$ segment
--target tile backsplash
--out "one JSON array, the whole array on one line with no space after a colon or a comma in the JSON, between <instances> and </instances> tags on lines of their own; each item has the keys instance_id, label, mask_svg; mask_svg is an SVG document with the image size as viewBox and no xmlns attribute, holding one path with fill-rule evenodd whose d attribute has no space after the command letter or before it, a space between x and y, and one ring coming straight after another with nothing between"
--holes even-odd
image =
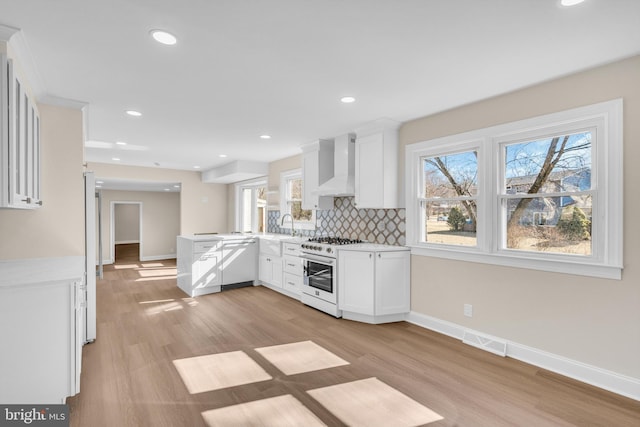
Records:
<instances>
[{"instance_id":1,"label":"tile backsplash","mask_svg":"<svg viewBox=\"0 0 640 427\"><path fill-rule=\"evenodd\" d=\"M334 210L316 210L316 230L295 230L304 236L310 237L325 236L333 236L364 240L368 242L392 245L404 245L406 240L406 223L405 209L355 209L353 197L335 197ZM271 233L287 234L289 230L280 227L280 211L269 211L267 219L267 231Z\"/></svg>"}]
</instances>

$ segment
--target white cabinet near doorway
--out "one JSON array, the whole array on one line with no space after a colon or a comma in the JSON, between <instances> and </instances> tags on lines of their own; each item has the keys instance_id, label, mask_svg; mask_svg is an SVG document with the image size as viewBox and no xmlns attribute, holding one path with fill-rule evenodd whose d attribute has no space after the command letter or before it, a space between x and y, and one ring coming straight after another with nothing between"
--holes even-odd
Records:
<instances>
[{"instance_id":1,"label":"white cabinet near doorway","mask_svg":"<svg viewBox=\"0 0 640 427\"><path fill-rule=\"evenodd\" d=\"M375 324L405 320L406 315L410 310L410 250L405 247L369 244L350 245L340 249L338 257L338 304L343 313L343 318Z\"/></svg>"},{"instance_id":2,"label":"white cabinet near doorway","mask_svg":"<svg viewBox=\"0 0 640 427\"><path fill-rule=\"evenodd\" d=\"M178 287L190 296L193 297L216 292L220 292L222 283L222 240L218 239L207 239L201 240L180 236L177 237L177 277Z\"/></svg>"},{"instance_id":3,"label":"white cabinet near doorway","mask_svg":"<svg viewBox=\"0 0 640 427\"><path fill-rule=\"evenodd\" d=\"M41 193L40 124L39 113L34 99L29 93L24 82L15 74L12 60L7 58L6 54L0 54L0 113L0 208L32 209L40 207L42 203Z\"/></svg>"}]
</instances>

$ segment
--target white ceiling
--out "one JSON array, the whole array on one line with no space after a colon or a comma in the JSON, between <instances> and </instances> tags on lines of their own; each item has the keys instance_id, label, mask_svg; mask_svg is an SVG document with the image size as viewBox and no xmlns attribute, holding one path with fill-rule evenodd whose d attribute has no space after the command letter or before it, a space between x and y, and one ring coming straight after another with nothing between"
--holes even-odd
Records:
<instances>
[{"instance_id":1,"label":"white ceiling","mask_svg":"<svg viewBox=\"0 0 640 427\"><path fill-rule=\"evenodd\" d=\"M33 84L40 100L62 98L88 103L86 160L111 163L116 156L121 164L184 169L200 166L203 170L238 160L271 161L299 153L298 146L316 139L338 136L379 118L406 121L640 53L640 0L590 0L571 8L559 7L559 0L218 0L22 0L0 0L0 23L21 29L10 43L27 47L25 57L34 69ZM163 28L178 36L177 46L162 46L149 38L150 29ZM139 118L128 117L123 111L135 108L144 114ZM357 97L354 104L343 104L338 100L345 95ZM262 134L272 135L270 140L259 139ZM115 141L126 141L127 146L116 146Z\"/></svg>"}]
</instances>

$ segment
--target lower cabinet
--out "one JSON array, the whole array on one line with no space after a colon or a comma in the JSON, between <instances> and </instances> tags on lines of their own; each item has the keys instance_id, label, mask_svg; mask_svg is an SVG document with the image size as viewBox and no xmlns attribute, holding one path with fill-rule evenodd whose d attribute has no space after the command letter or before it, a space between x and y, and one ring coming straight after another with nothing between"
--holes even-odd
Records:
<instances>
[{"instance_id":1,"label":"lower cabinet","mask_svg":"<svg viewBox=\"0 0 640 427\"><path fill-rule=\"evenodd\" d=\"M222 282L222 244L221 240L209 240L195 241L189 238L179 236L177 239L177 279L178 287L190 296L193 297L220 291Z\"/></svg>"},{"instance_id":2,"label":"lower cabinet","mask_svg":"<svg viewBox=\"0 0 640 427\"><path fill-rule=\"evenodd\" d=\"M283 262L284 266L283 285L283 289L294 296L300 297L302 293L303 269L302 261L299 256L300 252L300 243L288 243L284 243L284 254Z\"/></svg>"},{"instance_id":3,"label":"lower cabinet","mask_svg":"<svg viewBox=\"0 0 640 427\"><path fill-rule=\"evenodd\" d=\"M406 315L410 310L410 251L398 246L398 250L388 249L373 250L351 249L343 249L339 250L338 291L338 304L343 313L343 318L370 323L384 323L404 320Z\"/></svg>"},{"instance_id":4,"label":"lower cabinet","mask_svg":"<svg viewBox=\"0 0 640 427\"><path fill-rule=\"evenodd\" d=\"M59 265L55 259L33 259L35 260L0 261L0 336L2 340L2 349L0 353L0 403L5 404L59 404L80 391L80 375L82 367L82 346L84 342L84 323L83 308L86 301L83 271L73 271L73 277L65 277L69 271L64 259ZM58 265L63 268L60 272L54 271ZM74 263L73 268L83 263L82 258L79 263ZM52 269L43 268L44 263Z\"/></svg>"},{"instance_id":5,"label":"lower cabinet","mask_svg":"<svg viewBox=\"0 0 640 427\"><path fill-rule=\"evenodd\" d=\"M282 287L283 272L282 257L278 257L271 255L260 254L259 259L259 281L278 288Z\"/></svg>"}]
</instances>

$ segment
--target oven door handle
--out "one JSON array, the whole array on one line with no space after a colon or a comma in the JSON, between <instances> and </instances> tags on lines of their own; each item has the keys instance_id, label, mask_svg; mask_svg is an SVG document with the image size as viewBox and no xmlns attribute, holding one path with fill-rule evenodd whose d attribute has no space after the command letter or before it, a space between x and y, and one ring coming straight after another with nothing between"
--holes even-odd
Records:
<instances>
[{"instance_id":1,"label":"oven door handle","mask_svg":"<svg viewBox=\"0 0 640 427\"><path fill-rule=\"evenodd\" d=\"M304 265L307 266L307 261L315 262L321 264L333 267L335 267L336 261L335 259L322 256L317 256L310 254L305 253L298 256L303 260Z\"/></svg>"}]
</instances>

